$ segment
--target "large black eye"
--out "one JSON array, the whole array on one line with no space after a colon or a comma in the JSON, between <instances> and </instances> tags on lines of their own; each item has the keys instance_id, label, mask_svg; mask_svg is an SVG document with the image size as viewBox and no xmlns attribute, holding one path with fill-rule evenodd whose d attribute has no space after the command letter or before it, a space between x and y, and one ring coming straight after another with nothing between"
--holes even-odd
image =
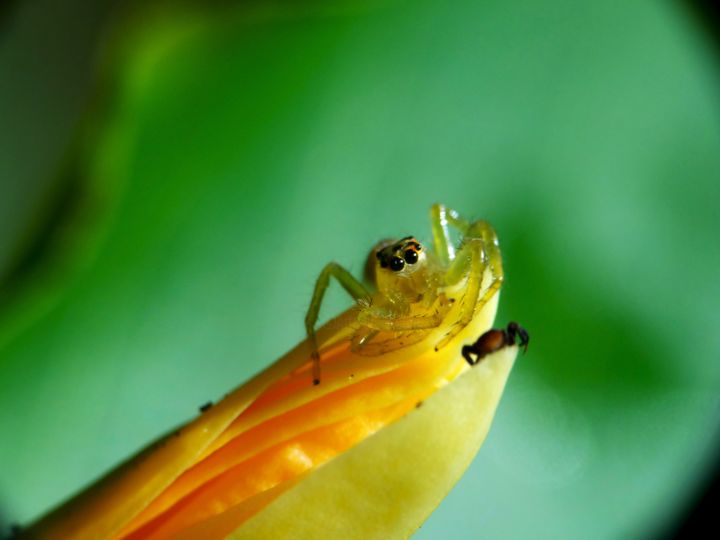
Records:
<instances>
[{"instance_id":1,"label":"large black eye","mask_svg":"<svg viewBox=\"0 0 720 540\"><path fill-rule=\"evenodd\" d=\"M411 249L409 249L405 251L404 256L405 261L409 264L415 264L418 260L418 255L416 251Z\"/></svg>"},{"instance_id":2,"label":"large black eye","mask_svg":"<svg viewBox=\"0 0 720 540\"><path fill-rule=\"evenodd\" d=\"M396 271L400 271L404 268L405 262L404 260L398 257L392 257L390 261L390 266L391 270Z\"/></svg>"}]
</instances>

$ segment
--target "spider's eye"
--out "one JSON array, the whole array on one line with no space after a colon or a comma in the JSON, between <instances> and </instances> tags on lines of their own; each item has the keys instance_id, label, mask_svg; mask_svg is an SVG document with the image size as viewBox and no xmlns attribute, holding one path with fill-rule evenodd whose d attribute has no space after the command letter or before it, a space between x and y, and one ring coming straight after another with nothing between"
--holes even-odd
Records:
<instances>
[{"instance_id":1,"label":"spider's eye","mask_svg":"<svg viewBox=\"0 0 720 540\"><path fill-rule=\"evenodd\" d=\"M409 264L415 264L418 260L418 254L415 250L409 249L405 251L404 256L405 261Z\"/></svg>"},{"instance_id":2,"label":"spider's eye","mask_svg":"<svg viewBox=\"0 0 720 540\"><path fill-rule=\"evenodd\" d=\"M405 262L404 260L398 257L392 257L389 265L391 270L396 271L396 272L401 270L404 268Z\"/></svg>"}]
</instances>

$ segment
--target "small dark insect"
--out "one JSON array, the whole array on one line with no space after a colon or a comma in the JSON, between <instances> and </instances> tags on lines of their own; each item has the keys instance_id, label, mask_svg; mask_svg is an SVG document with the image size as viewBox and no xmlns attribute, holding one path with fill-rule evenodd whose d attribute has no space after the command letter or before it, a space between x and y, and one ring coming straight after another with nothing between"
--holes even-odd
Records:
<instances>
[{"instance_id":1,"label":"small dark insect","mask_svg":"<svg viewBox=\"0 0 720 540\"><path fill-rule=\"evenodd\" d=\"M213 402L212 401L208 401L208 402L199 407L199 411L202 413L206 412L208 410L213 406Z\"/></svg>"},{"instance_id":2,"label":"small dark insect","mask_svg":"<svg viewBox=\"0 0 720 540\"><path fill-rule=\"evenodd\" d=\"M517 343L526 353L530 338L527 331L515 322L510 322L505 330L493 329L486 331L474 344L463 346L461 353L470 366L472 366L478 363L482 358L491 353L497 351L506 346L515 345L517 339ZM473 361L472 355L477 356Z\"/></svg>"}]
</instances>

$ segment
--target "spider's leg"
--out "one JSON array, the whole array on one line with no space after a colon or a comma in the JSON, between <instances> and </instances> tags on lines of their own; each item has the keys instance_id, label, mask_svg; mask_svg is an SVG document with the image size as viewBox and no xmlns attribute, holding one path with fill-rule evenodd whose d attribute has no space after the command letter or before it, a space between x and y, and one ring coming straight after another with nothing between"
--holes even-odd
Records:
<instances>
[{"instance_id":1,"label":"spider's leg","mask_svg":"<svg viewBox=\"0 0 720 540\"><path fill-rule=\"evenodd\" d=\"M445 208L444 211L448 224L457 228L463 235L463 243L469 239L477 238L482 240L488 266L491 272L492 280L485 293L480 301L480 306L484 305L495 293L500 287L503 281L504 277L501 254L497 235L493 227L487 221L479 220L470 223L463 219L453 210Z\"/></svg>"},{"instance_id":2,"label":"spider's leg","mask_svg":"<svg viewBox=\"0 0 720 540\"><path fill-rule=\"evenodd\" d=\"M455 252L450 238L449 227L454 227L462 234L464 242L472 238L478 238L483 241L487 257L494 276L498 277L502 281L503 272L501 256L497 236L493 228L487 221L481 220L470 222L460 217L458 212L442 204L436 204L431 207L431 224L437 256L446 264L455 259Z\"/></svg>"},{"instance_id":3,"label":"spider's leg","mask_svg":"<svg viewBox=\"0 0 720 540\"><path fill-rule=\"evenodd\" d=\"M442 206L442 213L446 219L448 225L456 228L464 235L458 255L449 266L445 279L446 284L451 285L458 283L467 276L466 291L464 295L460 318L451 331L437 344L436 349L442 348L464 328L472 319L476 311L480 309L497 293L501 286L504 278L501 255L497 236L492 226L488 222L481 220L470 223L460 218L456 212ZM482 288L482 279L486 269L490 270L491 281L486 287Z\"/></svg>"},{"instance_id":4,"label":"spider's leg","mask_svg":"<svg viewBox=\"0 0 720 540\"><path fill-rule=\"evenodd\" d=\"M372 329L366 326L361 326L354 334L351 340L351 352L358 353L364 348L379 334L379 330Z\"/></svg>"},{"instance_id":5,"label":"spider's leg","mask_svg":"<svg viewBox=\"0 0 720 540\"><path fill-rule=\"evenodd\" d=\"M423 339L432 330L441 324L447 312L447 308L442 304L434 309L430 314L407 315L399 313L392 313L372 308L361 310L358 316L358 322L363 325L364 331L360 332L353 340L353 352L363 355L372 356L389 352L414 344Z\"/></svg>"},{"instance_id":6,"label":"spider's leg","mask_svg":"<svg viewBox=\"0 0 720 540\"><path fill-rule=\"evenodd\" d=\"M487 257L482 240L478 238L471 238L464 241L455 259L448 270L446 276L447 285L454 285L466 276L465 290L461 299L460 312L457 320L451 327L448 333L435 346L436 352L447 345L473 318L480 294L484 272L487 265L486 261Z\"/></svg>"},{"instance_id":7,"label":"spider's leg","mask_svg":"<svg viewBox=\"0 0 720 540\"><path fill-rule=\"evenodd\" d=\"M435 253L441 263L446 266L455 259L455 250L450 236L449 227L451 225L459 228L464 235L464 229L457 226L462 222L467 227L467 223L463 221L455 211L442 204L435 204L431 207L430 214L430 219Z\"/></svg>"},{"instance_id":8,"label":"spider's leg","mask_svg":"<svg viewBox=\"0 0 720 540\"><path fill-rule=\"evenodd\" d=\"M495 231L489 223L482 220L471 223L466 235L471 238L481 238L483 242L488 267L491 275L491 280L477 304L476 309L481 309L499 290L504 280L504 275L502 263L502 259L497 236Z\"/></svg>"},{"instance_id":9,"label":"spider's leg","mask_svg":"<svg viewBox=\"0 0 720 540\"><path fill-rule=\"evenodd\" d=\"M313 366L313 384L317 385L320 381L320 359L315 329L320 309L325 292L329 284L330 277L334 277L346 291L357 301L364 301L369 305L371 301L371 296L364 286L346 270L336 263L332 262L324 267L317 279L310 305L305 318L305 325L308 339L310 343Z\"/></svg>"},{"instance_id":10,"label":"spider's leg","mask_svg":"<svg viewBox=\"0 0 720 540\"><path fill-rule=\"evenodd\" d=\"M434 302L428 306L413 310L411 305L384 306L380 305L367 307L360 310L357 316L357 322L362 325L361 330L353 340L354 352L363 355L372 356L389 352L417 343L428 336L430 332L442 324L451 308L452 304L444 294L439 294Z\"/></svg>"},{"instance_id":11,"label":"spider's leg","mask_svg":"<svg viewBox=\"0 0 720 540\"><path fill-rule=\"evenodd\" d=\"M358 321L370 328L378 331L395 332L403 332L416 330L431 329L438 327L442 322L444 314L438 310L429 315L405 316L396 317L376 314L371 310L365 310L359 314Z\"/></svg>"}]
</instances>

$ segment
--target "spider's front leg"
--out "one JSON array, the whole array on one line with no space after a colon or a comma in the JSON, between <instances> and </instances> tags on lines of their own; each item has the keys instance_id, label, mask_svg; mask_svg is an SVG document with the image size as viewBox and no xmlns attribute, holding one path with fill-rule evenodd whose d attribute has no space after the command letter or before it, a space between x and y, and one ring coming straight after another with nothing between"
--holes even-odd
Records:
<instances>
[{"instance_id":1,"label":"spider's front leg","mask_svg":"<svg viewBox=\"0 0 720 540\"><path fill-rule=\"evenodd\" d=\"M371 302L371 296L364 286L345 269L336 263L332 262L324 267L317 279L309 308L305 320L305 324L307 335L311 348L311 355L313 363L313 384L317 385L320 381L320 359L315 328L323 298L329 284L330 277L334 277L347 292L358 302L363 301L369 306Z\"/></svg>"},{"instance_id":2,"label":"spider's front leg","mask_svg":"<svg viewBox=\"0 0 720 540\"><path fill-rule=\"evenodd\" d=\"M482 220L478 220L470 224L465 234L465 238L473 239L477 238L481 239L484 250L485 260L485 265L490 271L491 281L485 289L483 294L476 304L475 310L481 309L500 289L504 280L504 275L502 263L502 259L496 232L488 222Z\"/></svg>"},{"instance_id":3,"label":"spider's front leg","mask_svg":"<svg viewBox=\"0 0 720 540\"><path fill-rule=\"evenodd\" d=\"M469 222L461 218L457 212L443 205L435 204L431 210L431 219L436 252L441 261L449 265L445 278L446 285L454 285L467 278L465 292L462 299L459 319L448 333L435 347L438 350L448 344L472 319L476 311L483 307L501 287L503 279L502 261L497 236L491 225L483 220ZM464 236L456 256L452 246L449 229L452 225ZM490 269L491 281L483 290L483 277L486 269Z\"/></svg>"}]
</instances>

